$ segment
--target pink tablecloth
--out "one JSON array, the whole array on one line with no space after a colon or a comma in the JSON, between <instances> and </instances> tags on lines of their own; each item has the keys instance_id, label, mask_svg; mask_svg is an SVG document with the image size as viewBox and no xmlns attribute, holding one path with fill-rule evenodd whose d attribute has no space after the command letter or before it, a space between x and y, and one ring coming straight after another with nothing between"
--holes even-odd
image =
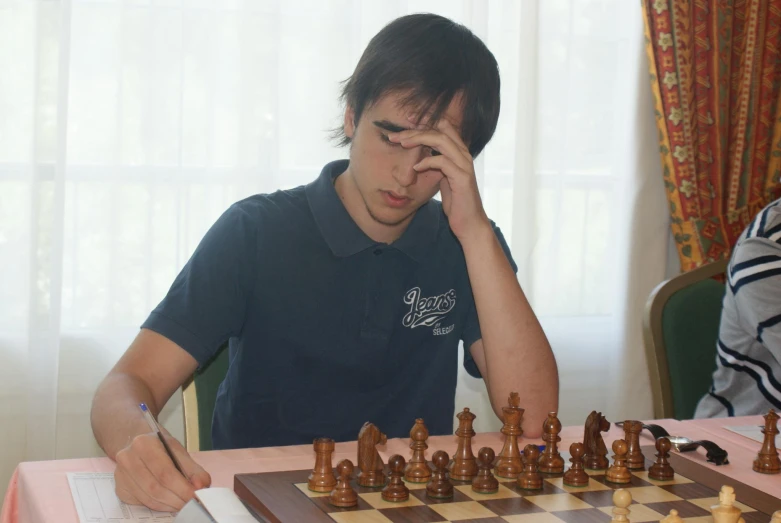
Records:
<instances>
[{"instance_id":1,"label":"pink tablecloth","mask_svg":"<svg viewBox=\"0 0 781 523\"><path fill-rule=\"evenodd\" d=\"M106 458L83 459L20 463L7 489L0 523L18 523L56 521L60 523L78 523L78 518L72 499L67 479L67 472L109 472L114 470L114 463ZM761 424L763 420L759 416L719 420L695 421L657 420L653 422L663 426L672 434L715 441L730 453L730 466L718 467L719 471L741 482L781 498L781 475L771 476L754 473L751 468L760 443L725 430L722 426ZM238 473L304 469L312 466L314 454L311 445L194 453L195 459L211 474L214 486L233 487L233 475ZM504 438L498 433L476 435L472 444L475 451L483 446L489 446L499 452ZM451 454L456 450L457 440L453 435L429 438L429 447L432 451L442 449ZM385 460L391 455L398 453L406 456L409 452L408 439L392 439L380 452ZM564 427L560 447L566 450L574 441L582 441L583 427ZM337 443L333 463L345 458L355 459L356 442ZM623 437L623 431L614 425L604 438L609 447L614 439ZM686 453L682 455L711 467L716 467L706 461L702 450L695 453ZM640 444L653 444L652 438L644 432ZM521 446L531 442L540 443L540 440L522 440Z\"/></svg>"}]
</instances>

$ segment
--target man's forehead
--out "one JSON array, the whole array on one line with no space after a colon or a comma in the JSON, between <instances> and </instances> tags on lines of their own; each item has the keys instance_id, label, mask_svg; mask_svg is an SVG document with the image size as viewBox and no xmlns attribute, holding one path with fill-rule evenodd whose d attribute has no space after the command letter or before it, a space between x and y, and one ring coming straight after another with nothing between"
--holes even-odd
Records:
<instances>
[{"instance_id":1,"label":"man's forehead","mask_svg":"<svg viewBox=\"0 0 781 523\"><path fill-rule=\"evenodd\" d=\"M405 125L410 117L415 121L420 121L421 125L429 127L429 122L432 110L431 107L426 114L421 114L422 107L409 102L406 93L390 93L385 95L374 105L376 110L392 113L392 120L396 123ZM463 106L461 93L457 93L450 102L445 112L441 115L440 119L445 119L454 127L460 130L463 117Z\"/></svg>"}]
</instances>

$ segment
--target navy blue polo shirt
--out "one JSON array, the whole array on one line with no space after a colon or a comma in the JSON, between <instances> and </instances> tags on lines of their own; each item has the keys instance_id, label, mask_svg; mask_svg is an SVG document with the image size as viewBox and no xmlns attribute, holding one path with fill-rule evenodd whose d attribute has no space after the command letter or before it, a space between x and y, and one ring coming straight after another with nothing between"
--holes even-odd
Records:
<instances>
[{"instance_id":1,"label":"navy blue polo shirt","mask_svg":"<svg viewBox=\"0 0 781 523\"><path fill-rule=\"evenodd\" d=\"M416 418L423 417L431 435L452 434L459 339L466 345L464 365L470 374L480 377L468 349L481 335L463 252L450 229L440 203L434 199L421 207L402 236L390 245L372 241L352 220L335 191L334 179L347 169L346 159L326 165L318 179L306 186L250 197L231 206L208 231L162 301L142 326L160 333L186 350L201 364L207 362L224 342L229 339L229 369L217 395L212 432L215 449L305 444L317 437L331 437L338 441L355 440L364 422L371 421L390 437L407 436ZM509 250L499 230L494 229L509 259Z\"/></svg>"}]
</instances>

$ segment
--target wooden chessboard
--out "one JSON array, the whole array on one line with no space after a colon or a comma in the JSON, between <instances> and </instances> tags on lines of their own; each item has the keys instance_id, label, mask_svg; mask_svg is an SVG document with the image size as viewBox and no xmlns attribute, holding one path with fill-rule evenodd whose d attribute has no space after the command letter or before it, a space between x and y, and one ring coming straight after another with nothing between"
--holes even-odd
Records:
<instances>
[{"instance_id":1,"label":"wooden chessboard","mask_svg":"<svg viewBox=\"0 0 781 523\"><path fill-rule=\"evenodd\" d=\"M564 486L561 475L546 477L542 491L531 492L518 489L514 481L501 479L498 493L485 495L472 492L470 484L454 482L455 494L451 500L436 500L426 497L425 484L406 483L410 490L409 501L393 503L382 500L380 490L360 487L352 482L359 495L358 506L346 509L334 507L328 503L328 495L307 490L307 480L310 470L305 470L235 475L234 489L238 495L254 512L259 521L277 522L338 523L436 522L471 523L609 523L611 519L612 495L615 488L626 488L632 493L633 502L629 519L634 523L659 521L674 508L687 523L712 523L709 507L718 503L718 491L724 483L733 486L746 523L769 523L773 511L781 509L781 500L727 477L729 465L720 466L724 473L674 454L669 459L677 473L673 481L661 482L649 479L646 471L633 472L631 484L619 485L607 483L603 472L589 471L591 478L588 486L579 488ZM654 448L643 447L646 458L653 456ZM647 467L653 462L647 459Z\"/></svg>"}]
</instances>

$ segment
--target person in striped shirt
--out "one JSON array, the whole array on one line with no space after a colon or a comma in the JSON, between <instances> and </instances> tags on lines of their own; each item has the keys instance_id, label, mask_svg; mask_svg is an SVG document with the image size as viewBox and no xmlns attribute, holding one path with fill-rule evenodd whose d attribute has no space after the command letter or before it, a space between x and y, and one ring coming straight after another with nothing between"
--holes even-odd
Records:
<instances>
[{"instance_id":1,"label":"person in striped shirt","mask_svg":"<svg viewBox=\"0 0 781 523\"><path fill-rule=\"evenodd\" d=\"M720 417L765 414L770 408L781 410L781 199L771 203L758 214L738 239L727 272L727 281L717 345L716 368L711 389L700 401L695 412L695 418Z\"/></svg>"}]
</instances>

